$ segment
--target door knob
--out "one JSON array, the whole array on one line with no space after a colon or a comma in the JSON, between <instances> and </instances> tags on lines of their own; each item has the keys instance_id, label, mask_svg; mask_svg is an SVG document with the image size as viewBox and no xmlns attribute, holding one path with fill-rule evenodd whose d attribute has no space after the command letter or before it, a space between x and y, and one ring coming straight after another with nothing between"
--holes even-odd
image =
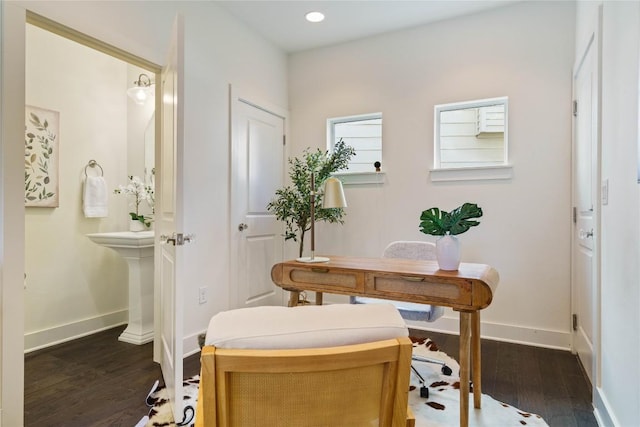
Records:
<instances>
[{"instance_id":1,"label":"door knob","mask_svg":"<svg viewBox=\"0 0 640 427\"><path fill-rule=\"evenodd\" d=\"M171 244L175 245L175 237L168 236L163 234L163 235L160 236L160 242L163 244ZM175 236L175 233L172 235Z\"/></svg>"},{"instance_id":2,"label":"door knob","mask_svg":"<svg viewBox=\"0 0 640 427\"><path fill-rule=\"evenodd\" d=\"M175 246L181 246L185 244L185 243L189 243L195 241L195 235L191 234L176 233L172 233L172 236L162 235L160 237L160 242L163 244L171 244Z\"/></svg>"},{"instance_id":3,"label":"door knob","mask_svg":"<svg viewBox=\"0 0 640 427\"><path fill-rule=\"evenodd\" d=\"M247 229L248 227L248 225L244 223L240 223L238 226L238 230L242 232L243 231Z\"/></svg>"}]
</instances>

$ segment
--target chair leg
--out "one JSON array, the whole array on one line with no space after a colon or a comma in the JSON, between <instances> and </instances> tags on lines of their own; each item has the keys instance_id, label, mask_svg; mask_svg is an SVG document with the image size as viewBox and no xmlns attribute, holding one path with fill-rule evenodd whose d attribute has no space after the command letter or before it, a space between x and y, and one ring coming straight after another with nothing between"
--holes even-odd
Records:
<instances>
[{"instance_id":1,"label":"chair leg","mask_svg":"<svg viewBox=\"0 0 640 427\"><path fill-rule=\"evenodd\" d=\"M413 413L410 408L409 406L407 409L407 414L406 427L415 427L415 417Z\"/></svg>"},{"instance_id":2,"label":"chair leg","mask_svg":"<svg viewBox=\"0 0 640 427\"><path fill-rule=\"evenodd\" d=\"M420 397L424 398L428 398L429 396L429 391L424 379L414 366L412 363L411 368L412 370L418 378L422 386L421 385L420 392Z\"/></svg>"},{"instance_id":3,"label":"chair leg","mask_svg":"<svg viewBox=\"0 0 640 427\"><path fill-rule=\"evenodd\" d=\"M444 362L431 359L424 358L419 356L413 356L412 359L417 361L436 364L442 365L441 371L446 375L451 375L452 371ZM424 379L412 363L411 368L414 373L418 378L418 379L421 384L420 393L420 397L427 399L429 398L429 390Z\"/></svg>"},{"instance_id":4,"label":"chair leg","mask_svg":"<svg viewBox=\"0 0 640 427\"><path fill-rule=\"evenodd\" d=\"M412 360L417 361L435 364L440 365L442 374L449 376L452 374L452 369L445 363L439 360L432 359L419 356L412 356Z\"/></svg>"}]
</instances>

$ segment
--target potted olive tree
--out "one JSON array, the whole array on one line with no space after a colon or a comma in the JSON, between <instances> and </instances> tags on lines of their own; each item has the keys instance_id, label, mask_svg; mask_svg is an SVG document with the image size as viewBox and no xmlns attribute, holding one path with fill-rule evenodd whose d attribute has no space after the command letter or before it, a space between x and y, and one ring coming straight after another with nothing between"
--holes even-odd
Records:
<instances>
[{"instance_id":1,"label":"potted olive tree","mask_svg":"<svg viewBox=\"0 0 640 427\"><path fill-rule=\"evenodd\" d=\"M278 220L285 222L285 240L292 240L299 243L299 257L303 255L305 233L311 228L311 203L310 199L311 191L311 175L314 174L316 188L322 188L324 181L333 173L341 170L348 169L348 162L355 154L355 150L344 143L341 138L335 145L332 153L318 149L315 151L305 150L302 157L289 159L289 176L292 184L277 190L274 198L267 206L268 211L275 215ZM317 192L314 199L315 220L342 224L345 213L342 208L322 208L323 193Z\"/></svg>"},{"instance_id":2,"label":"potted olive tree","mask_svg":"<svg viewBox=\"0 0 640 427\"><path fill-rule=\"evenodd\" d=\"M420 231L426 234L437 236L441 236L436 241L436 254L439 267L443 270L453 271L458 269L460 262L460 242L456 236L469 230L471 227L479 225L479 221L473 220L473 218L478 218L483 216L482 209L475 204L469 203L465 203L450 212L443 211L436 207L425 210L421 213L420 220Z\"/></svg>"}]
</instances>

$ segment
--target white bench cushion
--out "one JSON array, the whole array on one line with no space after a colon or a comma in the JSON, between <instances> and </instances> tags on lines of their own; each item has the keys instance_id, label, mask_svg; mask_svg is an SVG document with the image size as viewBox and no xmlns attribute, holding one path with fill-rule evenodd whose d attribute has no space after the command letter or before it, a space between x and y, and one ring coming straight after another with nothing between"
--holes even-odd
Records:
<instances>
[{"instance_id":1,"label":"white bench cushion","mask_svg":"<svg viewBox=\"0 0 640 427\"><path fill-rule=\"evenodd\" d=\"M368 305L334 304L334 305L287 307L269 306L238 309L218 313L211 318L206 335L205 344L223 348L254 349L281 349L330 347L363 343L408 336L408 330L404 321L395 307L391 304L372 304Z\"/></svg>"}]
</instances>

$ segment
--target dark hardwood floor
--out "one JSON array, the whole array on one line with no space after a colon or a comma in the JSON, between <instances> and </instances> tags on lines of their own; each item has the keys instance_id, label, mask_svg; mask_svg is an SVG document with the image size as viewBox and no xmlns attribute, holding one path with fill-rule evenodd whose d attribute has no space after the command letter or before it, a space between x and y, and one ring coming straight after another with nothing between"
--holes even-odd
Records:
<instances>
[{"instance_id":1,"label":"dark hardwood floor","mask_svg":"<svg viewBox=\"0 0 640 427\"><path fill-rule=\"evenodd\" d=\"M152 361L152 344L138 346L120 342L116 339L125 327L120 327L25 355L25 426L37 427L133 426L149 411L144 401L148 392L155 380L162 381L160 367ZM483 391L496 399L542 416L551 427L598 426L592 413L590 387L575 356L568 352L483 340L482 347ZM458 336L412 330L412 336L431 337L441 349L457 359ZM184 368L185 378L199 373L199 354L185 359Z\"/></svg>"},{"instance_id":2,"label":"dark hardwood floor","mask_svg":"<svg viewBox=\"0 0 640 427\"><path fill-rule=\"evenodd\" d=\"M121 342L116 339L123 330L123 326L46 349L27 354L25 358L25 426L52 427L119 426L133 427L149 410L145 403L145 397L156 379L162 381L160 366L152 361L153 348L151 343L139 346ZM185 375L190 376L199 372L199 355L185 359Z\"/></svg>"},{"instance_id":3,"label":"dark hardwood floor","mask_svg":"<svg viewBox=\"0 0 640 427\"><path fill-rule=\"evenodd\" d=\"M591 387L576 356L567 351L555 350L483 339L481 356L482 366L482 393L523 410L541 415L550 427L597 427L591 403ZM418 337L430 337L441 350L458 360L459 336L438 333L412 330L411 335Z\"/></svg>"}]
</instances>

